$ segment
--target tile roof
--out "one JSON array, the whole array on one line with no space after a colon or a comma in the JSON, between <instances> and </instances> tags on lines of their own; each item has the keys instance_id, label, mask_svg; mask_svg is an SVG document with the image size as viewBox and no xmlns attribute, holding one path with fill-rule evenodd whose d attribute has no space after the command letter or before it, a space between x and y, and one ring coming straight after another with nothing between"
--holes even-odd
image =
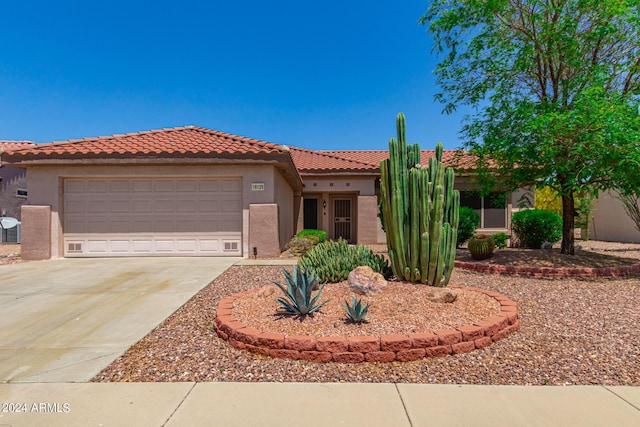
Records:
<instances>
[{"instance_id":1,"label":"tile roof","mask_svg":"<svg viewBox=\"0 0 640 427\"><path fill-rule=\"evenodd\" d=\"M292 148L292 154L295 164L302 173L345 171L372 171L378 173L380 162L390 156L388 150L321 150L315 151L305 150L307 153L295 153L299 148ZM475 163L475 158L468 153L462 150L445 150L443 153L443 161L447 166L451 166L460 170L465 170L472 169ZM421 163L427 165L430 158L435 157L435 150L421 150Z\"/></svg>"},{"instance_id":2,"label":"tile roof","mask_svg":"<svg viewBox=\"0 0 640 427\"><path fill-rule=\"evenodd\" d=\"M187 126L148 131L41 144L23 141L0 141L0 152L4 163L28 161L42 161L53 160L134 158L148 156L155 158L210 158L216 155L226 158L251 159L253 155L257 156L278 154L286 156L295 166L300 173L361 173L378 174L380 161L388 158L388 150L310 150L297 147L289 147L194 126ZM445 164L464 170L473 167L474 158L464 151L458 150L446 150L443 155ZM421 162L426 165L429 158L435 156L435 150L423 150Z\"/></svg>"},{"instance_id":3,"label":"tile roof","mask_svg":"<svg viewBox=\"0 0 640 427\"><path fill-rule=\"evenodd\" d=\"M11 151L34 146L37 144L31 141L24 141L4 140L0 140L0 153L7 151Z\"/></svg>"},{"instance_id":4,"label":"tile roof","mask_svg":"<svg viewBox=\"0 0 640 427\"><path fill-rule=\"evenodd\" d=\"M353 159L328 152L319 151L304 149L296 147L291 147L291 153L295 166L301 173L328 172L334 173L337 172L347 172L351 173L358 172L363 172L378 173L379 169L379 164Z\"/></svg>"},{"instance_id":5,"label":"tile roof","mask_svg":"<svg viewBox=\"0 0 640 427\"><path fill-rule=\"evenodd\" d=\"M92 138L86 138L33 146L21 149L17 147L7 150L5 157L11 161L26 159L36 159L82 157L100 158L137 156L142 155L187 157L200 155L221 154L237 155L283 153L287 151L287 147L271 143L221 132L193 126L188 126Z\"/></svg>"}]
</instances>

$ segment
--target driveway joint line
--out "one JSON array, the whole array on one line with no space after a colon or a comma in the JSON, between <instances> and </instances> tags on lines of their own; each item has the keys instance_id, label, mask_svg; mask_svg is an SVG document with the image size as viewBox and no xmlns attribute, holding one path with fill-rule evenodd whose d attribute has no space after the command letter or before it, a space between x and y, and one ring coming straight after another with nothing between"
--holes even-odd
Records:
<instances>
[{"instance_id":1,"label":"driveway joint line","mask_svg":"<svg viewBox=\"0 0 640 427\"><path fill-rule=\"evenodd\" d=\"M401 393L398 387L398 383L394 383L394 386L398 395L400 399L406 416L410 426L413 427L413 423L409 414L405 403Z\"/></svg>"},{"instance_id":2,"label":"driveway joint line","mask_svg":"<svg viewBox=\"0 0 640 427\"><path fill-rule=\"evenodd\" d=\"M615 396L629 405L637 411L640 412L640 407L637 406L632 403L623 397L616 393L607 386L603 385L602 387L609 392Z\"/></svg>"},{"instance_id":3,"label":"driveway joint line","mask_svg":"<svg viewBox=\"0 0 640 427\"><path fill-rule=\"evenodd\" d=\"M165 421L162 425L161 427L163 427L167 425L167 424L175 414L192 392L197 384L197 382L194 382L183 398L179 403L174 410Z\"/></svg>"}]
</instances>

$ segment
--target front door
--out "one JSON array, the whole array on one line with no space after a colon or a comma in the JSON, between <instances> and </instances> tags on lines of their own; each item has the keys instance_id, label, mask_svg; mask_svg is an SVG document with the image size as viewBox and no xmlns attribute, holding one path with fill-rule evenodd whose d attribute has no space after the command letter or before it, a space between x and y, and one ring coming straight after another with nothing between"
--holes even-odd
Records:
<instances>
[{"instance_id":1,"label":"front door","mask_svg":"<svg viewBox=\"0 0 640 427\"><path fill-rule=\"evenodd\" d=\"M303 204L303 221L305 229L318 229L318 199L306 199L305 197Z\"/></svg>"},{"instance_id":2,"label":"front door","mask_svg":"<svg viewBox=\"0 0 640 427\"><path fill-rule=\"evenodd\" d=\"M335 241L341 238L352 244L355 243L354 223L353 219L354 209L354 197L334 197L332 200L332 237Z\"/></svg>"}]
</instances>

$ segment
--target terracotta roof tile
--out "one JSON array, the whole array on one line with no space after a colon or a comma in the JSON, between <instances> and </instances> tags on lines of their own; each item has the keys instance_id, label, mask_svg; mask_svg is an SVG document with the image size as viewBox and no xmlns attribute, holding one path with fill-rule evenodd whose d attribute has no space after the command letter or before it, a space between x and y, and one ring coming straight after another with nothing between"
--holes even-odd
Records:
<instances>
[{"instance_id":1,"label":"terracotta roof tile","mask_svg":"<svg viewBox=\"0 0 640 427\"><path fill-rule=\"evenodd\" d=\"M292 149L292 156L297 167L302 173L344 171L371 171L378 172L381 161L389 157L389 152L386 150L322 150L316 151L304 150L296 148L297 154ZM445 150L443 153L443 162L448 166L461 170L473 169L475 162L475 157L462 150ZM427 165L430 158L435 157L435 150L421 150L421 163Z\"/></svg>"},{"instance_id":2,"label":"terracotta roof tile","mask_svg":"<svg viewBox=\"0 0 640 427\"><path fill-rule=\"evenodd\" d=\"M179 154L184 155L188 153L199 154L258 154L281 153L286 151L286 147L271 143L258 140L193 126L182 127L90 138L85 138L39 145L25 148L17 147L7 151L7 155L14 161L24 157L41 159L45 158L68 157L107 157L111 155L126 156L132 156L140 154L149 154L161 156Z\"/></svg>"},{"instance_id":3,"label":"terracotta roof tile","mask_svg":"<svg viewBox=\"0 0 640 427\"><path fill-rule=\"evenodd\" d=\"M38 145L34 142L30 141L22 141L4 140L0 140L0 153L7 151L12 151L35 146Z\"/></svg>"},{"instance_id":4,"label":"terracotta roof tile","mask_svg":"<svg viewBox=\"0 0 640 427\"><path fill-rule=\"evenodd\" d=\"M301 173L328 172L366 172L377 173L379 169L379 164L374 164L370 162L353 159L329 152L309 150L296 147L291 147L291 153L295 166Z\"/></svg>"}]
</instances>

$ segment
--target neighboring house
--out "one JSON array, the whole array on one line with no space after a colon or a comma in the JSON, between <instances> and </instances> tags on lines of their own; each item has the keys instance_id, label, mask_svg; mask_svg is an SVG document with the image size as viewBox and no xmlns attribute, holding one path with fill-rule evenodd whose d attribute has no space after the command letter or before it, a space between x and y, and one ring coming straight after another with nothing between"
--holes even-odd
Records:
<instances>
[{"instance_id":1,"label":"neighboring house","mask_svg":"<svg viewBox=\"0 0 640 427\"><path fill-rule=\"evenodd\" d=\"M589 238L595 240L631 243L640 243L640 233L636 228L635 224L632 219L628 216L621 201L613 195L609 190L605 192L601 192L595 202L590 225L590 233Z\"/></svg>"},{"instance_id":2,"label":"neighboring house","mask_svg":"<svg viewBox=\"0 0 640 427\"><path fill-rule=\"evenodd\" d=\"M4 165L0 162L0 216L6 216L20 219L21 206L27 201L26 188L26 173L24 169L16 168ZM14 141L0 140L0 160L3 152L35 146L35 142L25 141Z\"/></svg>"},{"instance_id":3,"label":"neighboring house","mask_svg":"<svg viewBox=\"0 0 640 427\"><path fill-rule=\"evenodd\" d=\"M352 243L384 243L386 238L378 220L379 164L389 153L383 150L347 151L319 151L283 146L197 127L183 127L152 131L68 141L6 152L2 157L4 163L27 169L29 185L28 206L23 206L23 256L36 258L106 256L275 256L281 251L296 232L304 228L325 229L331 239L344 238ZM473 207L482 215L482 229L492 232L508 231L513 197L505 193L480 197L468 168L472 159L461 151L446 151L443 161L459 168L455 187L462 190L461 203ZM435 153L424 150L422 163Z\"/></svg>"}]
</instances>

